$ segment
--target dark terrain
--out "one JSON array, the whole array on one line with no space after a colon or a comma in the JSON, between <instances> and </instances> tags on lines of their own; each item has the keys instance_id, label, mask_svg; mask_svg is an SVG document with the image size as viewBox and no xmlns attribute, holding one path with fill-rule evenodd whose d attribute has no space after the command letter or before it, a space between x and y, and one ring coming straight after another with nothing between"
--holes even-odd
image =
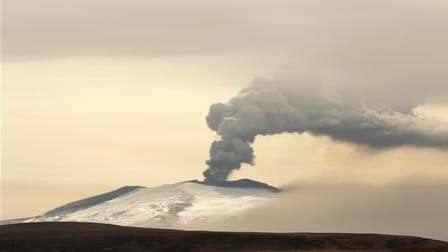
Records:
<instances>
[{"instance_id":1,"label":"dark terrain","mask_svg":"<svg viewBox=\"0 0 448 252\"><path fill-rule=\"evenodd\" d=\"M305 250L320 251L436 251L448 251L448 243L439 241L415 237L373 234L347 234L313 233L247 233L225 232L184 231L157 229L135 228L104 224L61 222L43 222L6 225L0 226L0 251L37 251L41 252L46 251L56 252L63 251L71 252L80 251L84 252L93 251L124 251L129 252L152 251L301 251Z\"/></svg>"},{"instance_id":2,"label":"dark terrain","mask_svg":"<svg viewBox=\"0 0 448 252\"><path fill-rule=\"evenodd\" d=\"M204 185L220 187L242 188L248 188L265 189L274 192L280 192L281 190L268 184L261 182L249 179L241 179L239 180L235 180L231 181L227 180L223 181L215 181L211 182L195 180L185 181L187 182L191 182L200 184Z\"/></svg>"}]
</instances>

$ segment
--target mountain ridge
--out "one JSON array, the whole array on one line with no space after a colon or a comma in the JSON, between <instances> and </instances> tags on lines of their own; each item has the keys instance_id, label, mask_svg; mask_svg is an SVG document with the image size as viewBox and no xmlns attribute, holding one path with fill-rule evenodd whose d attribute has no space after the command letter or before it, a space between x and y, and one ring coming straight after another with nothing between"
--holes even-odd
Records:
<instances>
[{"instance_id":1,"label":"mountain ridge","mask_svg":"<svg viewBox=\"0 0 448 252\"><path fill-rule=\"evenodd\" d=\"M62 213L68 213L76 211L82 209L88 208L95 205L105 201L111 200L133 191L139 189L146 188L141 186L124 186L115 190L100 194L89 197L79 200L68 203L50 210L44 213L43 216L50 217Z\"/></svg>"},{"instance_id":2,"label":"mountain ridge","mask_svg":"<svg viewBox=\"0 0 448 252\"><path fill-rule=\"evenodd\" d=\"M345 252L349 251L378 252L448 252L448 242L411 236L358 233L359 234L341 233L273 233L231 232L189 231L163 229L126 227L106 224L63 222L46 222L44 223L30 223L6 225L0 229L0 251L39 251L43 252L50 251L114 251L118 252L137 251L147 252L158 251L233 251L237 252L258 251L284 251Z\"/></svg>"}]
</instances>

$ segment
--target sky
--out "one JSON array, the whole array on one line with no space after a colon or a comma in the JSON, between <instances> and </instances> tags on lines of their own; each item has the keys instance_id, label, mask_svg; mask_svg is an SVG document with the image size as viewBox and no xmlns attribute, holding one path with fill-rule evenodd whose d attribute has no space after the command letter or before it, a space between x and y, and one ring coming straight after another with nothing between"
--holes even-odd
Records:
<instances>
[{"instance_id":1,"label":"sky","mask_svg":"<svg viewBox=\"0 0 448 252\"><path fill-rule=\"evenodd\" d=\"M443 128L448 122L448 3L442 0L338 1L180 1L32 0L4 0L2 4L2 101L1 219L36 215L61 204L127 185L153 186L193 179L202 179L211 142L218 139L217 133L208 127L206 119L211 104L228 101L240 91L262 80L270 80L274 87L286 84L291 89L306 95L310 88L319 87L341 100L386 107L399 112L427 118ZM249 178L266 182L276 186L310 185L311 197L317 200L315 208L326 207L327 196L321 196L329 187L347 197L354 184L373 197L398 192L395 202L416 209L419 200L426 197L422 190L435 196L424 213L440 216L441 209L447 209L438 200L447 193L448 171L448 150L442 147L405 145L379 149L335 139L330 136L301 132L256 137L252 145L255 155L255 165L243 164L241 169L231 173L230 179ZM410 195L414 186L419 193L413 201L402 195ZM395 231L404 223L399 223L388 230ZM254 221L249 219L246 227L254 227ZM354 208L357 213L365 211L363 207ZM326 214L321 220L337 217ZM360 201L362 193L354 197Z\"/></svg>"}]
</instances>

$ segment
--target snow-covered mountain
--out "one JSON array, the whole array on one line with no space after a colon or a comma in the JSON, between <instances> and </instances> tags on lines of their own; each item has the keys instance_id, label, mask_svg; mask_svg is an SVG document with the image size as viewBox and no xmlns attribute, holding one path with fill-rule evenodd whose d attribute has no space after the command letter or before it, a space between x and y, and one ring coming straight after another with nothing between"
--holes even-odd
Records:
<instances>
[{"instance_id":1,"label":"snow-covered mountain","mask_svg":"<svg viewBox=\"0 0 448 252\"><path fill-rule=\"evenodd\" d=\"M106 223L131 226L150 227L182 227L187 228L196 223L204 225L225 219L239 216L243 211L267 201L281 191L276 188L253 180L244 179L242 180L222 182L218 184L211 185L195 180L149 188L134 186L123 187L113 191L70 203L51 210L39 216L12 221L6 221L2 223L21 222L64 221L72 221Z\"/></svg>"}]
</instances>

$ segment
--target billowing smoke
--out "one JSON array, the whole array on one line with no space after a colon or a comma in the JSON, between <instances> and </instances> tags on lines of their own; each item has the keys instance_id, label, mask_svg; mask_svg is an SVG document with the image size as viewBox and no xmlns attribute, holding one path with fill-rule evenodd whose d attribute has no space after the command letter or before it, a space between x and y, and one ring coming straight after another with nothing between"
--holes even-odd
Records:
<instances>
[{"instance_id":1,"label":"billowing smoke","mask_svg":"<svg viewBox=\"0 0 448 252\"><path fill-rule=\"evenodd\" d=\"M308 132L314 135L326 135L335 140L368 146L372 148L385 148L405 145L427 147L448 148L448 126L435 120L422 117L415 114L410 110L397 110L384 106L377 106L350 99L344 99L322 89L310 87L304 88L293 88L287 85L275 85L267 81L257 81L249 88L242 91L226 103L218 103L211 105L206 119L208 126L220 136L220 140L214 141L210 148L210 158L206 162L208 167L203 174L207 182L225 181L233 170L240 168L243 163L254 164L254 152L251 146L257 135L270 135L284 133L299 133Z\"/></svg>"}]
</instances>

